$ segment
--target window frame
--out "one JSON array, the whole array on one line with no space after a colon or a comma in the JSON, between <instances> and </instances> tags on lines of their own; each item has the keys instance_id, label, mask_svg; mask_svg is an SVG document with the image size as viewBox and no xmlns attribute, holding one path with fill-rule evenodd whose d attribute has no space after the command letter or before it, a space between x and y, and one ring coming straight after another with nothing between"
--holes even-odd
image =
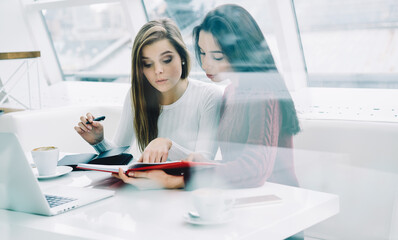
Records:
<instances>
[{"instance_id":1,"label":"window frame","mask_svg":"<svg viewBox=\"0 0 398 240\"><path fill-rule=\"evenodd\" d=\"M120 3L122 7L126 20L128 30L132 33L130 39L125 39L122 41L131 41L138 31L141 26L147 22L147 17L142 0L51 0L43 1L25 0L23 3L24 9L25 21L35 46L41 50L44 76L50 86L51 85L58 82L65 81L65 75L60 64L58 57L51 39L51 35L48 29L43 15L41 10L48 9L66 8L68 7L85 6L93 4L108 3ZM111 47L104 53L94 60L98 61L108 56L116 46L109 46ZM94 73L86 72L81 72L79 76L90 76ZM121 76L125 76L126 74L121 73Z\"/></svg>"}]
</instances>

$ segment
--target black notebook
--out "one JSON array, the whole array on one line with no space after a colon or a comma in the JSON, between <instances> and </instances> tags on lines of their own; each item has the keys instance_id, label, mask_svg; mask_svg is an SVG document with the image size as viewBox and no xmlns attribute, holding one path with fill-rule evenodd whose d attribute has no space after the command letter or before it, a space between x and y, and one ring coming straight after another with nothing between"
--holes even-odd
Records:
<instances>
[{"instance_id":1,"label":"black notebook","mask_svg":"<svg viewBox=\"0 0 398 240\"><path fill-rule=\"evenodd\" d=\"M107 165L125 165L129 164L133 157L130 153L124 153L130 146L126 146L124 147L120 147L108 150L103 152L99 154L89 153L67 155L60 159L57 166L71 166L75 170L80 170L75 167L80 163L98 164Z\"/></svg>"}]
</instances>

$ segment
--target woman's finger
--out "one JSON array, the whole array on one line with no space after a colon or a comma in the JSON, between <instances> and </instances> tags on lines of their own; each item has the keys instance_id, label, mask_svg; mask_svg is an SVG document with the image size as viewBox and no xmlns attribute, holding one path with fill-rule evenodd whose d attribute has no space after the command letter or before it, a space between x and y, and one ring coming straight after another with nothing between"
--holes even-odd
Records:
<instances>
[{"instance_id":1,"label":"woman's finger","mask_svg":"<svg viewBox=\"0 0 398 240\"><path fill-rule=\"evenodd\" d=\"M168 151L166 151L163 155L161 160L163 160L160 162L166 162L168 158Z\"/></svg>"},{"instance_id":2,"label":"woman's finger","mask_svg":"<svg viewBox=\"0 0 398 240\"><path fill-rule=\"evenodd\" d=\"M143 156L142 154L143 162L144 163L150 163L149 158L149 157L148 153L144 151Z\"/></svg>"},{"instance_id":3,"label":"woman's finger","mask_svg":"<svg viewBox=\"0 0 398 240\"><path fill-rule=\"evenodd\" d=\"M181 161L194 161L194 154L189 154L189 156L185 159Z\"/></svg>"},{"instance_id":4,"label":"woman's finger","mask_svg":"<svg viewBox=\"0 0 398 240\"><path fill-rule=\"evenodd\" d=\"M86 115L87 119L87 122L88 120L91 124L93 121L94 117L89 111Z\"/></svg>"},{"instance_id":5,"label":"woman's finger","mask_svg":"<svg viewBox=\"0 0 398 240\"><path fill-rule=\"evenodd\" d=\"M80 118L80 121L84 122L88 120L87 119L85 116L80 116L79 120Z\"/></svg>"},{"instance_id":6,"label":"woman's finger","mask_svg":"<svg viewBox=\"0 0 398 240\"><path fill-rule=\"evenodd\" d=\"M155 164L156 163L160 163L162 158L162 153L161 152L157 152L154 157Z\"/></svg>"},{"instance_id":7,"label":"woman's finger","mask_svg":"<svg viewBox=\"0 0 398 240\"><path fill-rule=\"evenodd\" d=\"M111 176L116 178L120 179L119 175L117 174L119 173L112 173Z\"/></svg>"},{"instance_id":8,"label":"woman's finger","mask_svg":"<svg viewBox=\"0 0 398 240\"><path fill-rule=\"evenodd\" d=\"M81 122L85 124L88 120L85 116L81 116L80 119Z\"/></svg>"},{"instance_id":9,"label":"woman's finger","mask_svg":"<svg viewBox=\"0 0 398 240\"><path fill-rule=\"evenodd\" d=\"M86 125L84 123L80 122L78 124L78 128L79 126L81 130L85 132L89 132L91 130L89 129L88 129Z\"/></svg>"},{"instance_id":10,"label":"woman's finger","mask_svg":"<svg viewBox=\"0 0 398 240\"><path fill-rule=\"evenodd\" d=\"M129 176L131 177L138 178L148 178L148 172L146 171L137 171L133 172L129 172Z\"/></svg>"},{"instance_id":11,"label":"woman's finger","mask_svg":"<svg viewBox=\"0 0 398 240\"><path fill-rule=\"evenodd\" d=\"M84 132L80 127L76 126L74 128L77 133L81 134L85 133Z\"/></svg>"},{"instance_id":12,"label":"woman's finger","mask_svg":"<svg viewBox=\"0 0 398 240\"><path fill-rule=\"evenodd\" d=\"M81 116L80 119L81 122L80 122L85 128L82 130L87 129L91 130L92 127L85 123L88 121L87 118L86 118L83 116Z\"/></svg>"},{"instance_id":13,"label":"woman's finger","mask_svg":"<svg viewBox=\"0 0 398 240\"><path fill-rule=\"evenodd\" d=\"M148 153L149 164L150 163L155 163L156 159L155 161L156 156L152 153Z\"/></svg>"},{"instance_id":14,"label":"woman's finger","mask_svg":"<svg viewBox=\"0 0 398 240\"><path fill-rule=\"evenodd\" d=\"M129 177L127 176L126 175L122 169L120 167L119 170L118 175L123 182L128 183L129 181Z\"/></svg>"},{"instance_id":15,"label":"woman's finger","mask_svg":"<svg viewBox=\"0 0 398 240\"><path fill-rule=\"evenodd\" d=\"M90 124L94 127L97 128L101 126L101 123L98 121L94 121Z\"/></svg>"}]
</instances>

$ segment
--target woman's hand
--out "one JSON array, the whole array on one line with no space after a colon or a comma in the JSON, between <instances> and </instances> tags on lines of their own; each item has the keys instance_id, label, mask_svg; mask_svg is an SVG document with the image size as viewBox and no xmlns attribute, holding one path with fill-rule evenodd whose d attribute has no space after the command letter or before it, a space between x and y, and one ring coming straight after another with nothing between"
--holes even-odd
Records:
<instances>
[{"instance_id":1,"label":"woman's hand","mask_svg":"<svg viewBox=\"0 0 398 240\"><path fill-rule=\"evenodd\" d=\"M201 162L208 162L210 161L201 154L199 153L194 153L196 152L189 154L187 158L181 161Z\"/></svg>"},{"instance_id":2,"label":"woman's hand","mask_svg":"<svg viewBox=\"0 0 398 240\"><path fill-rule=\"evenodd\" d=\"M158 163L167 161L168 155L168 153L172 145L172 141L168 139L164 138L156 138L149 143L142 154L138 162L149 163Z\"/></svg>"},{"instance_id":3,"label":"woman's hand","mask_svg":"<svg viewBox=\"0 0 398 240\"><path fill-rule=\"evenodd\" d=\"M87 117L83 116L80 117L80 121L77 126L73 127L79 135L86 141L90 144L93 145L97 144L103 140L104 139L103 126L100 122L94 121L93 122L94 117L91 113L87 113L86 116ZM85 124L88 120L89 124Z\"/></svg>"},{"instance_id":4,"label":"woman's hand","mask_svg":"<svg viewBox=\"0 0 398 240\"><path fill-rule=\"evenodd\" d=\"M129 172L127 176L122 169L119 169L119 174L112 173L112 177L113 176L120 179L124 182L138 187L145 185L148 185L148 181L151 181L155 183L160 187L170 189L184 188L184 181L183 176L175 176L166 174L164 171L160 170L139 171L133 172Z\"/></svg>"}]
</instances>

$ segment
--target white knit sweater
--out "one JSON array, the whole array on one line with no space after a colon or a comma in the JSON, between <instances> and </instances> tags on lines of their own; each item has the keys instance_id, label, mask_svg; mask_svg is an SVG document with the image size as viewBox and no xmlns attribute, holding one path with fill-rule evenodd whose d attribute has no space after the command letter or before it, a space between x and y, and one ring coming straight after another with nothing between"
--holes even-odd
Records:
<instances>
[{"instance_id":1,"label":"white knit sweater","mask_svg":"<svg viewBox=\"0 0 398 240\"><path fill-rule=\"evenodd\" d=\"M163 105L158 121L158 137L167 138L172 141L172 146L169 152L168 159L174 161L184 159L192 152L196 152L200 153L209 159L213 159L217 149L216 141L219 118L219 112L222 95L221 89L213 84L206 83L191 79L189 80L187 88L182 96L175 102L169 105ZM130 97L131 91L129 91L125 99L123 110L117 131L112 142L105 139L101 142L93 146L98 152L108 150L114 147L125 146L132 146L136 139L133 121L133 116Z\"/></svg>"}]
</instances>

